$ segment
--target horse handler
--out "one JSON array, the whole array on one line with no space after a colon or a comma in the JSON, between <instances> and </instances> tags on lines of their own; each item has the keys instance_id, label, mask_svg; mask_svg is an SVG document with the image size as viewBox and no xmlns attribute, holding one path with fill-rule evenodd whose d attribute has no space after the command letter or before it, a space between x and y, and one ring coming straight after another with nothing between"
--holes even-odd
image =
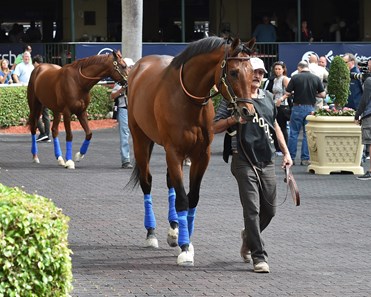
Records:
<instances>
[{"instance_id":1,"label":"horse handler","mask_svg":"<svg viewBox=\"0 0 371 297\"><path fill-rule=\"evenodd\" d=\"M275 133L280 148L283 154L282 167L292 166L292 160L280 128L276 121L277 111L271 93L259 88L265 73L267 73L262 60L258 58L251 58L250 61L254 70L251 94L256 112L251 121L246 121L228 108L228 103L225 99L221 102L214 119L214 133L227 132L224 143L223 159L228 163L228 156L232 155L231 171L237 181L244 219L244 229L241 234L242 240L242 246L240 252L244 262L248 263L253 259L254 272L261 273L269 273L268 257L261 234L264 229L268 226L276 211L276 178L274 160L275 162L275 147L271 133Z\"/></svg>"}]
</instances>

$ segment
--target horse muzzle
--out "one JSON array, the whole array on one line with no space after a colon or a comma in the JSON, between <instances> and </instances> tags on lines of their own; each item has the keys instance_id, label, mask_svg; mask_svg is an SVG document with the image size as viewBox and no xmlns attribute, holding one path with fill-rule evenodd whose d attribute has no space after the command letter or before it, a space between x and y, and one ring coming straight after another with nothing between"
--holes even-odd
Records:
<instances>
[{"instance_id":1,"label":"horse muzzle","mask_svg":"<svg viewBox=\"0 0 371 297\"><path fill-rule=\"evenodd\" d=\"M253 104L253 100L251 99L238 99L237 102L236 112L238 116L239 116L246 121L252 121L253 117L254 117L256 112Z\"/></svg>"}]
</instances>

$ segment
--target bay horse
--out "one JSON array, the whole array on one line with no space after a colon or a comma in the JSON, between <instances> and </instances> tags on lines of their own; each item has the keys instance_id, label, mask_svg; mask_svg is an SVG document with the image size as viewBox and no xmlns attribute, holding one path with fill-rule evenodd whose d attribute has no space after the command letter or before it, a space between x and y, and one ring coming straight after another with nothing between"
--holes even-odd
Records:
<instances>
[{"instance_id":1,"label":"bay horse","mask_svg":"<svg viewBox=\"0 0 371 297\"><path fill-rule=\"evenodd\" d=\"M97 55L77 60L70 64L67 64L62 67L54 64L42 63L34 69L31 75L27 90L28 103L30 111L29 118L29 122L32 139L32 146L31 150L34 162L39 163L36 135L37 122L40 116L43 106L47 107L53 112L54 118L52 128L52 134L54 145L54 153L59 165L63 166L69 169L75 169L75 164L72 158L72 143L73 137L71 129L71 114L76 115L85 133L85 139L80 149L76 154L74 160L79 161L83 158L87 151L92 137L92 133L89 127L87 113L87 109L90 102L90 89L103 78L110 77L115 81L125 85L127 82L128 68L122 57L120 51L113 51L111 54ZM65 162L63 158L58 137L59 131L58 127L62 113L66 135L66 147Z\"/></svg>"},{"instance_id":2,"label":"bay horse","mask_svg":"<svg viewBox=\"0 0 371 297\"><path fill-rule=\"evenodd\" d=\"M158 241L155 234L156 220L152 206L152 198L151 194L152 178L149 168L150 157L155 143L164 147L166 154L169 210L168 219L170 226L167 239L168 244L173 247L179 246L181 250L176 263L181 266L194 266L194 250L190 239L193 233L201 182L210 158L210 146L214 136L212 129L214 109L210 93L211 89L215 84L219 92L230 102L232 107L240 116L250 119L255 112L251 99L250 87L254 73L250 62L251 46L255 43L255 39L246 44L242 43L239 39L229 40L217 37L209 37L191 43L176 57L157 55L146 56L139 60L131 71L128 78L128 113L129 125L132 136L135 159L135 166L128 184L134 187L139 183L144 195L144 225L147 230L145 246L158 248ZM187 195L183 183L183 161L188 156L191 161L189 180L189 192Z\"/></svg>"}]
</instances>

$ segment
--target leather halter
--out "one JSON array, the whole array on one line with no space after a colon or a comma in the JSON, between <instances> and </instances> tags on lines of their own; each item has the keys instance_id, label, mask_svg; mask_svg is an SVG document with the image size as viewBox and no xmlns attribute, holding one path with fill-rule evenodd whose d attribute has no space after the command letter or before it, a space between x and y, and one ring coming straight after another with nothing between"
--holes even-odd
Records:
<instances>
[{"instance_id":1,"label":"leather halter","mask_svg":"<svg viewBox=\"0 0 371 297\"><path fill-rule=\"evenodd\" d=\"M123 79L120 83L123 86L127 84L128 76L123 74L122 73L120 70L118 60L117 62L117 58L114 54L114 61L112 62L113 64L114 70L116 70L120 75ZM79 73L83 78L91 80L99 80L103 77L89 77L83 74L82 71L82 67L79 68ZM124 60L123 62L126 69L127 67L127 65Z\"/></svg>"}]
</instances>

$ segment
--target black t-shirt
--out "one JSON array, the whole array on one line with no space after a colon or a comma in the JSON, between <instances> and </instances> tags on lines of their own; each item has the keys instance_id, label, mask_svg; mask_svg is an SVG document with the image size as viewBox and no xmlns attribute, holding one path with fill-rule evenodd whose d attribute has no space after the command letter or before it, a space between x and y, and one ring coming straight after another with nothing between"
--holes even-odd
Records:
<instances>
[{"instance_id":1,"label":"black t-shirt","mask_svg":"<svg viewBox=\"0 0 371 297\"><path fill-rule=\"evenodd\" d=\"M239 154L245 157L244 153L247 154L253 164L261 168L265 167L267 164L271 163L275 155L275 151L274 142L271 134L274 133L274 124L277 113L274 102L273 101L272 94L268 92L263 92L266 94L261 97L254 99L253 100L256 113L252 121L238 126L237 133L238 144L237 145ZM243 148L240 148L242 144Z\"/></svg>"},{"instance_id":2,"label":"black t-shirt","mask_svg":"<svg viewBox=\"0 0 371 297\"><path fill-rule=\"evenodd\" d=\"M293 101L294 104L310 105L314 106L316 102L316 95L324 91L324 87L319 77L313 74L308 71L303 71L291 77L290 81L286 89L287 92L294 92Z\"/></svg>"}]
</instances>

